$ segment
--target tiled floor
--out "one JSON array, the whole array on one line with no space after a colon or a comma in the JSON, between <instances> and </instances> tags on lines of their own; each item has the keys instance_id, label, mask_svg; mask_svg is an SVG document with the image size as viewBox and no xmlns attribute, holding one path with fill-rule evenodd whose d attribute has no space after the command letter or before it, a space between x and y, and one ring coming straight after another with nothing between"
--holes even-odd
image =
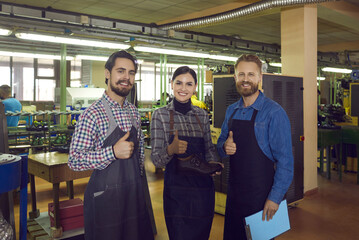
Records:
<instances>
[{"instance_id":1,"label":"tiled floor","mask_svg":"<svg viewBox=\"0 0 359 240\"><path fill-rule=\"evenodd\" d=\"M359 239L359 185L356 184L356 174L350 173L344 174L343 181L339 182L336 173L333 172L331 181L318 174L318 192L313 195L304 197L296 207L289 209L290 220L291 224L291 230L276 238L280 240L352 240ZM154 168L151 162L146 161L147 175L157 230L156 240L164 240L168 239L163 213L162 204L163 173L155 173ZM39 212L47 211L47 204L52 201L52 185L43 180L36 178L37 197ZM223 231L224 217L216 214L213 222L210 240L218 240L222 239ZM83 193L85 189L88 178L75 181L75 197L83 198ZM66 184L61 184L60 200L66 200ZM18 214L18 205L14 211ZM30 211L31 203L29 202L28 208ZM16 213L16 223L18 218Z\"/></svg>"}]
</instances>

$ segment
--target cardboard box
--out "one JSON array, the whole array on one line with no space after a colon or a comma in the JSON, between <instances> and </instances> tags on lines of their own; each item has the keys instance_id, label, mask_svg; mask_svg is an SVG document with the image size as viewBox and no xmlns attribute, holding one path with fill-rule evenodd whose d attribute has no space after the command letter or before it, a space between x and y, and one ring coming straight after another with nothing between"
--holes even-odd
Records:
<instances>
[{"instance_id":1,"label":"cardboard box","mask_svg":"<svg viewBox=\"0 0 359 240\"><path fill-rule=\"evenodd\" d=\"M208 83L212 83L213 81L213 72L209 70L207 71L206 72L206 78L205 82Z\"/></svg>"}]
</instances>

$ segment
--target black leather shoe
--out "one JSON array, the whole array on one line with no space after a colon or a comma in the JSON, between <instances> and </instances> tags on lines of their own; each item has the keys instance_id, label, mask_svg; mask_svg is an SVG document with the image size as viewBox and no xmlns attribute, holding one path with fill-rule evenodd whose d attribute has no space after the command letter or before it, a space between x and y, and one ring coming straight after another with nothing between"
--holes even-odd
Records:
<instances>
[{"instance_id":1,"label":"black leather shoe","mask_svg":"<svg viewBox=\"0 0 359 240\"><path fill-rule=\"evenodd\" d=\"M180 172L186 173L201 174L213 174L216 172L221 172L223 168L220 164L214 163L210 163L206 161L201 159L200 157L195 154L185 158L178 158L177 161L177 171Z\"/></svg>"}]
</instances>

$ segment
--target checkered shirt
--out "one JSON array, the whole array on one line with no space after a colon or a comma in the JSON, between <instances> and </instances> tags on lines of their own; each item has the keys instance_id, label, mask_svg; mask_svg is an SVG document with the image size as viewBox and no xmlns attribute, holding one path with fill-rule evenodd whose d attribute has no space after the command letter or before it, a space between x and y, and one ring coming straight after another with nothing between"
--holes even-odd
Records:
<instances>
[{"instance_id":1,"label":"checkered shirt","mask_svg":"<svg viewBox=\"0 0 359 240\"><path fill-rule=\"evenodd\" d=\"M106 113L105 107L101 101L102 98L108 102L116 122L122 131L126 132L130 130L132 126L131 115L136 123L136 129L138 129L140 158L139 161L141 172L143 171L144 151L144 136L141 129L141 118L137 108L126 100L123 102L123 107L118 103L110 98L105 91L101 98L96 101L81 114L77 123L72 139L69 155L68 164L70 168L76 171L80 171L92 169L105 169L111 162L116 160L111 146L102 148L105 139L107 135L107 131L109 126L109 119Z\"/></svg>"},{"instance_id":2,"label":"checkered shirt","mask_svg":"<svg viewBox=\"0 0 359 240\"><path fill-rule=\"evenodd\" d=\"M152 150L151 157L152 161L156 167L165 167L167 163L171 160L173 156L169 156L167 152L167 148L169 144L170 126L170 118L169 109L174 111L174 130L178 130L179 135L191 137L203 137L205 146L205 159L208 161L218 161L216 150L212 142L208 115L206 111L196 106L191 105L191 110L185 114L175 111L174 108L173 101L167 105L154 111L151 121L151 144ZM203 127L203 132L197 121L195 115L197 115Z\"/></svg>"}]
</instances>

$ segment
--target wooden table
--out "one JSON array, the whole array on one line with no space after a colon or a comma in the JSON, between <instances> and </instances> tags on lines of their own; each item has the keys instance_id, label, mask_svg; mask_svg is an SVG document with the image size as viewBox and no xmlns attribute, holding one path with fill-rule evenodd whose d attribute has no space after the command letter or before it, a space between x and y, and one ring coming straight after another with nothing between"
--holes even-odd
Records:
<instances>
[{"instance_id":1,"label":"wooden table","mask_svg":"<svg viewBox=\"0 0 359 240\"><path fill-rule=\"evenodd\" d=\"M32 212L29 212L30 218L37 218L39 215L39 211L37 208L36 203L35 176L39 177L53 184L54 217L54 227L50 229L52 237L62 237L62 228L60 224L59 211L59 186L61 182L67 182L69 197L71 200L74 196L73 191L73 180L88 177L92 174L92 171L74 171L69 168L67 164L68 160L68 154L65 153L51 152L44 153L32 154L28 156L28 171L30 179L31 192L32 204Z\"/></svg>"}]
</instances>

